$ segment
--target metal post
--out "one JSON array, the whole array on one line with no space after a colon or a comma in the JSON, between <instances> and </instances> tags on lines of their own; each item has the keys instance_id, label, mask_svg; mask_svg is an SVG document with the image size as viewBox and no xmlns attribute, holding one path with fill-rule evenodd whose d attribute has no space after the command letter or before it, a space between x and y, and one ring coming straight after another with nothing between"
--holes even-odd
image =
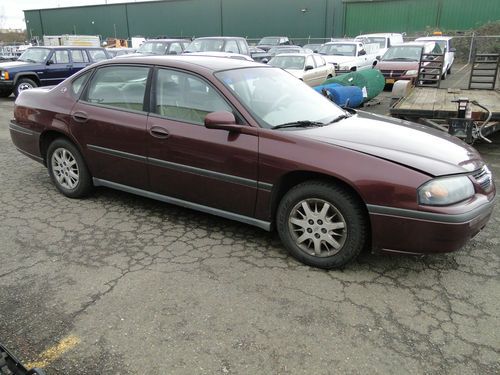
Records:
<instances>
[{"instance_id":1,"label":"metal post","mask_svg":"<svg viewBox=\"0 0 500 375\"><path fill-rule=\"evenodd\" d=\"M473 31L471 38L470 48L468 60L468 64L472 63L471 62L472 57L472 53L474 42L474 33Z\"/></svg>"}]
</instances>

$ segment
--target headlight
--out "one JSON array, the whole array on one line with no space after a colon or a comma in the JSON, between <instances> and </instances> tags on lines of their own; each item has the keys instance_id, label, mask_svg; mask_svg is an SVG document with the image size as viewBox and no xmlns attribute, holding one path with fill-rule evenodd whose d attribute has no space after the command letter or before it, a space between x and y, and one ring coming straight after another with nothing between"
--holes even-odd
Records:
<instances>
[{"instance_id":1,"label":"headlight","mask_svg":"<svg viewBox=\"0 0 500 375\"><path fill-rule=\"evenodd\" d=\"M453 204L464 200L473 196L475 192L472 182L467 176L457 176L455 177L446 177L434 179L424 184L418 188L418 199L420 204L425 205L441 206Z\"/></svg>"},{"instance_id":2,"label":"headlight","mask_svg":"<svg viewBox=\"0 0 500 375\"><path fill-rule=\"evenodd\" d=\"M9 72L7 71L1 71L0 75L0 79L3 80L9 80Z\"/></svg>"},{"instance_id":3,"label":"headlight","mask_svg":"<svg viewBox=\"0 0 500 375\"><path fill-rule=\"evenodd\" d=\"M413 75L417 75L418 71L416 70L408 70L406 73L406 75L411 75L409 76Z\"/></svg>"}]
</instances>

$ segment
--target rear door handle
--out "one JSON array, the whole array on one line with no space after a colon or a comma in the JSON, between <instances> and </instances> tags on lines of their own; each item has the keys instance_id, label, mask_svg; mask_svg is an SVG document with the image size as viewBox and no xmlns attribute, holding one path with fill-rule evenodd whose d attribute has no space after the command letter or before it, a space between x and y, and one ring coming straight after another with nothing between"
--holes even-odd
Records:
<instances>
[{"instance_id":1,"label":"rear door handle","mask_svg":"<svg viewBox=\"0 0 500 375\"><path fill-rule=\"evenodd\" d=\"M152 136L156 138L165 139L169 137L170 135L170 134L165 128L157 126L152 126L150 130L151 137Z\"/></svg>"},{"instance_id":2,"label":"rear door handle","mask_svg":"<svg viewBox=\"0 0 500 375\"><path fill-rule=\"evenodd\" d=\"M89 118L87 114L83 112L78 112L80 111L76 112L72 115L73 120L80 123L84 123L88 121Z\"/></svg>"}]
</instances>

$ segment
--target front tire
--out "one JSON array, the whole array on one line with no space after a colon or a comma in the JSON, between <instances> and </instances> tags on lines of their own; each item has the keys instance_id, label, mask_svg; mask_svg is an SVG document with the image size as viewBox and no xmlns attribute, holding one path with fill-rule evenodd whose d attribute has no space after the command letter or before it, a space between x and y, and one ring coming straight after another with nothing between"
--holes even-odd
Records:
<instances>
[{"instance_id":1,"label":"front tire","mask_svg":"<svg viewBox=\"0 0 500 375\"><path fill-rule=\"evenodd\" d=\"M83 158L76 146L67 139L60 138L53 141L49 146L47 152L47 167L51 178L56 187L61 193L70 198L80 198L89 194L92 188L92 180Z\"/></svg>"},{"instance_id":2,"label":"front tire","mask_svg":"<svg viewBox=\"0 0 500 375\"><path fill-rule=\"evenodd\" d=\"M37 83L31 79L27 78L20 78L17 82L14 88L14 94L16 98L22 91L38 87Z\"/></svg>"},{"instance_id":3,"label":"front tire","mask_svg":"<svg viewBox=\"0 0 500 375\"><path fill-rule=\"evenodd\" d=\"M280 202L277 213L277 229L283 243L292 256L301 262L311 266L326 269L330 269L342 267L357 257L368 242L368 223L366 215L358 199L346 189L330 183L318 180L301 183L287 192Z\"/></svg>"}]
</instances>

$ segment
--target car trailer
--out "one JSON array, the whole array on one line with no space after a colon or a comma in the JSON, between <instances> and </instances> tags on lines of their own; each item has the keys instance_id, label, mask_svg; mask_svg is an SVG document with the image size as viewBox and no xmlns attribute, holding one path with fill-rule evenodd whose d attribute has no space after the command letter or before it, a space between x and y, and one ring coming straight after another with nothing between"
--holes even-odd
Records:
<instances>
[{"instance_id":1,"label":"car trailer","mask_svg":"<svg viewBox=\"0 0 500 375\"><path fill-rule=\"evenodd\" d=\"M500 59L499 54L476 55L471 72L471 76L468 89L448 89L432 87L412 87L410 81L400 81L393 88L393 97L394 101L390 108L390 116L415 122L445 131L462 139L471 144L478 139L489 141L486 137L491 134L500 130L500 91L495 87ZM485 56L485 61L480 60L481 56Z\"/></svg>"}]
</instances>

